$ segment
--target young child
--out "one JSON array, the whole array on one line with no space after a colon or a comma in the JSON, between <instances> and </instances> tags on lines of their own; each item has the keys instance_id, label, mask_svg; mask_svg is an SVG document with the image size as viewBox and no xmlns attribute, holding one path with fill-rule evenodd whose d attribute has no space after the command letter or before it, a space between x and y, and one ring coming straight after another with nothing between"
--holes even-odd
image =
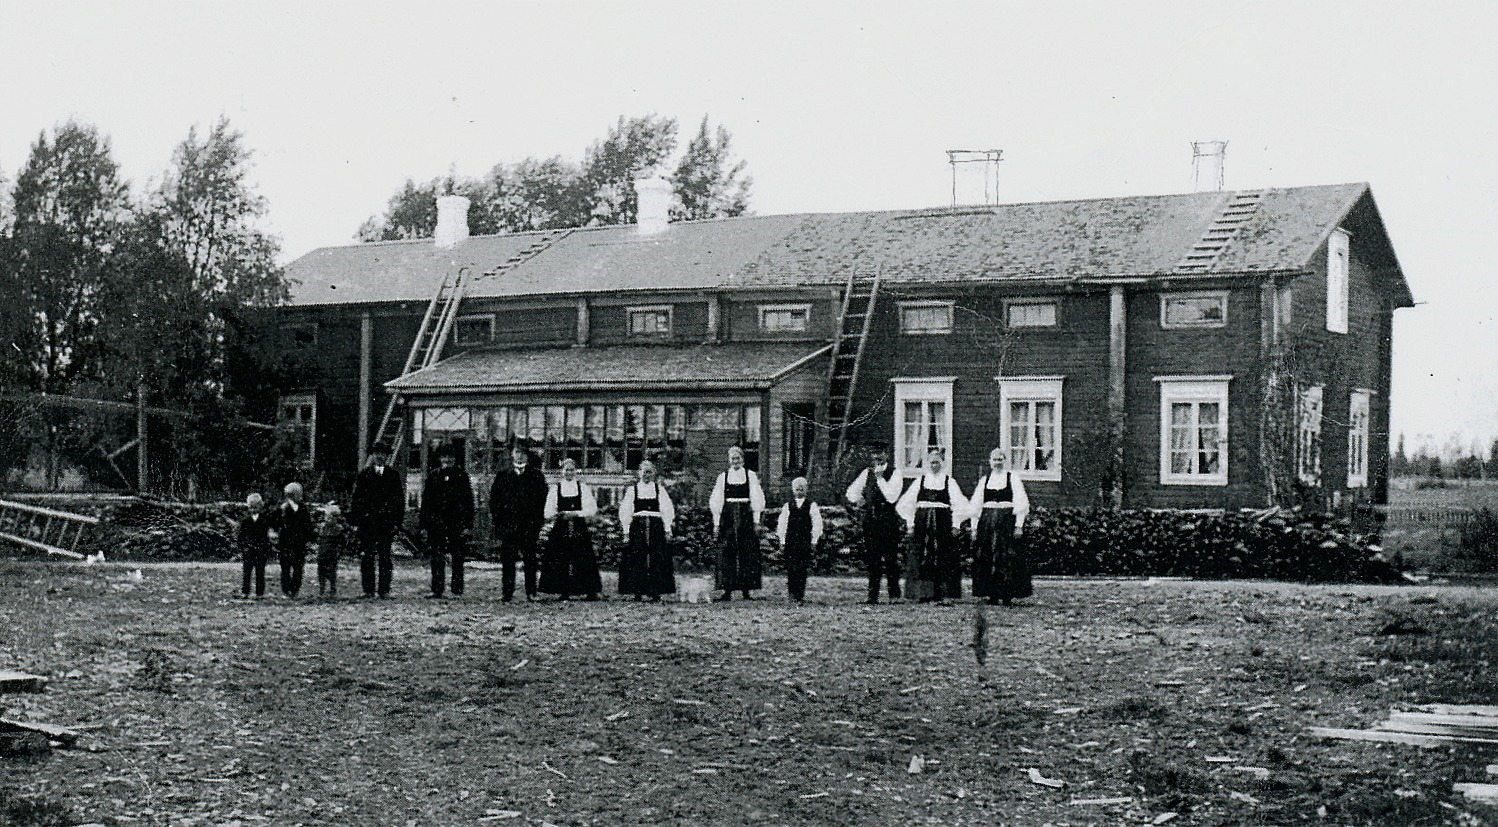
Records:
<instances>
[{"instance_id":1,"label":"young child","mask_svg":"<svg viewBox=\"0 0 1498 827\"><path fill-rule=\"evenodd\" d=\"M241 599L249 599L253 574L256 598L263 598L265 589L265 569L271 548L269 533L271 519L264 514L264 502L260 493L251 493L246 499L248 515L238 523L237 539L242 558Z\"/></svg>"},{"instance_id":2,"label":"young child","mask_svg":"<svg viewBox=\"0 0 1498 827\"><path fill-rule=\"evenodd\" d=\"M814 551L822 536L823 524L819 506L808 498L808 481L803 477L799 477L791 482L792 497L782 508L778 521L777 532L787 571L787 588L790 598L798 603L804 601L807 572L814 556Z\"/></svg>"},{"instance_id":3,"label":"young child","mask_svg":"<svg viewBox=\"0 0 1498 827\"><path fill-rule=\"evenodd\" d=\"M340 509L336 504L330 504L325 508L324 518L318 531L317 548L317 558L319 585L319 596L336 597L336 585L338 562L348 540L349 531Z\"/></svg>"},{"instance_id":4,"label":"young child","mask_svg":"<svg viewBox=\"0 0 1498 827\"><path fill-rule=\"evenodd\" d=\"M299 483L293 482L285 485L283 502L271 516L272 526L278 534L275 539L281 571L281 585L283 596L289 599L296 597L300 589L307 550L316 538L308 509L303 503L303 488Z\"/></svg>"}]
</instances>

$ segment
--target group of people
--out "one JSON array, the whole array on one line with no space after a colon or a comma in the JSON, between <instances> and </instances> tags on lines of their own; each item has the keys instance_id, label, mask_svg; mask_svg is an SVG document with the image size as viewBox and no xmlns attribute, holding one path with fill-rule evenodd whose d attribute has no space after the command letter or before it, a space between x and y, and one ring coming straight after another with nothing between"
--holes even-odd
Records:
<instances>
[{"instance_id":1,"label":"group of people","mask_svg":"<svg viewBox=\"0 0 1498 827\"><path fill-rule=\"evenodd\" d=\"M973 595L1004 605L1032 594L1029 571L1018 545L1030 507L1022 481L1006 469L1006 452L996 448L969 498L946 470L943 454L931 451L918 478L907 484L884 448L874 448L871 462L846 489L846 501L861 509L869 603L877 603L885 581L890 601L947 602L961 597L962 570L954 532L967 524L975 543L972 573ZM337 561L347 547L357 547L364 598L389 597L392 574L391 544L404 518L404 487L396 470L389 466L390 446L378 442L370 450L370 462L357 474L346 522L336 506L329 507L321 527L315 530L299 484L286 485L282 504L267 512L258 493L248 497L249 515L238 526L244 554L242 596L264 596L264 567L274 549L280 562L282 594L296 597L309 548L317 548L320 595L336 596ZM523 569L523 596L530 601L543 594L597 601L604 591L588 519L598 513L595 495L570 458L561 464L559 479L549 484L523 443L512 448L510 468L496 473L487 498L502 570L502 601L511 602L517 590L517 566ZM767 501L757 473L745 467L743 450L733 446L727 453L728 468L717 475L709 502L717 548L714 585L718 601L730 601L736 592L748 601L764 586L758 527ZM619 520L625 542L619 557L619 594L654 601L677 591L670 547L676 508L653 463L646 460L619 503ZM463 596L465 564L475 515L472 481L446 446L423 486L418 524L426 542L431 570L430 597ZM782 549L789 598L804 601L807 576L824 529L820 506L809 498L806 478L794 479L774 532ZM539 537L548 523L552 525L543 546Z\"/></svg>"}]
</instances>

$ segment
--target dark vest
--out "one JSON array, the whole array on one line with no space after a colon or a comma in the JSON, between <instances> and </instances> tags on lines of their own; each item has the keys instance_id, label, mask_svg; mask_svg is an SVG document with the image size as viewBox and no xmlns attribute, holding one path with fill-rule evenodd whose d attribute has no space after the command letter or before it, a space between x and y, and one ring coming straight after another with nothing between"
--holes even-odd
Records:
<instances>
[{"instance_id":1,"label":"dark vest","mask_svg":"<svg viewBox=\"0 0 1498 827\"><path fill-rule=\"evenodd\" d=\"M895 473L895 467L890 463L882 476L878 474L870 467L866 476L863 498L869 519L887 521L898 517L894 504L887 501L876 480L881 477L887 483Z\"/></svg>"},{"instance_id":2,"label":"dark vest","mask_svg":"<svg viewBox=\"0 0 1498 827\"><path fill-rule=\"evenodd\" d=\"M1012 477L1006 477L1006 481L1005 486L1001 489L992 489L987 487L992 475L991 473L984 479L983 486L983 500L985 503L990 502L1013 502L1013 489L1010 481Z\"/></svg>"},{"instance_id":3,"label":"dark vest","mask_svg":"<svg viewBox=\"0 0 1498 827\"><path fill-rule=\"evenodd\" d=\"M788 520L786 536L787 546L809 547L811 543L812 527L812 522L810 509L812 502L808 497L799 508L794 503L794 499L787 502L785 506L788 512Z\"/></svg>"},{"instance_id":4,"label":"dark vest","mask_svg":"<svg viewBox=\"0 0 1498 827\"><path fill-rule=\"evenodd\" d=\"M641 512L658 512L660 507L659 494L659 483L653 483L652 488L656 492L656 496L649 498L640 497L637 487L635 493L634 509L636 516Z\"/></svg>"},{"instance_id":5,"label":"dark vest","mask_svg":"<svg viewBox=\"0 0 1498 827\"><path fill-rule=\"evenodd\" d=\"M948 488L945 484L939 489L928 489L924 487L922 483L924 478L921 478L912 483L918 486L918 501L931 502L938 502L950 506L950 497Z\"/></svg>"},{"instance_id":6,"label":"dark vest","mask_svg":"<svg viewBox=\"0 0 1498 827\"><path fill-rule=\"evenodd\" d=\"M741 483L728 483L726 471L724 474L724 494L725 500L748 500L750 497L750 485L746 474L745 482Z\"/></svg>"},{"instance_id":7,"label":"dark vest","mask_svg":"<svg viewBox=\"0 0 1498 827\"><path fill-rule=\"evenodd\" d=\"M582 504L581 487L579 486L577 495L571 496L563 496L561 492L561 486L559 482L556 487L557 493L557 510L560 512L580 512L582 509Z\"/></svg>"}]
</instances>

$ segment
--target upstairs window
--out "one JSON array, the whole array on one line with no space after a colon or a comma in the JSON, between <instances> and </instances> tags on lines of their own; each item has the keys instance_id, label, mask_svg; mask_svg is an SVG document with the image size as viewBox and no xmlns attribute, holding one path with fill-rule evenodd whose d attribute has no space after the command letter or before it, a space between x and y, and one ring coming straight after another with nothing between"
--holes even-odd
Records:
<instances>
[{"instance_id":1,"label":"upstairs window","mask_svg":"<svg viewBox=\"0 0 1498 827\"><path fill-rule=\"evenodd\" d=\"M495 318L492 314L461 316L457 318L454 331L455 344L459 346L475 346L488 344L492 341Z\"/></svg>"},{"instance_id":2,"label":"upstairs window","mask_svg":"<svg viewBox=\"0 0 1498 827\"><path fill-rule=\"evenodd\" d=\"M797 333L807 331L809 323L810 304L788 304L786 305L762 305L758 306L759 328L762 333Z\"/></svg>"},{"instance_id":3,"label":"upstairs window","mask_svg":"<svg viewBox=\"0 0 1498 827\"><path fill-rule=\"evenodd\" d=\"M1314 486L1319 485L1321 480L1321 434L1323 414L1323 390L1321 386L1311 386L1302 389L1298 395L1296 457L1297 477L1303 484Z\"/></svg>"},{"instance_id":4,"label":"upstairs window","mask_svg":"<svg viewBox=\"0 0 1498 827\"><path fill-rule=\"evenodd\" d=\"M949 301L911 301L899 303L901 333L912 335L938 335L951 333L953 326L953 303Z\"/></svg>"},{"instance_id":5,"label":"upstairs window","mask_svg":"<svg viewBox=\"0 0 1498 827\"><path fill-rule=\"evenodd\" d=\"M1160 465L1161 483L1169 485L1226 485L1228 450L1228 387L1231 377L1223 376L1201 377L1155 377L1161 388L1161 448Z\"/></svg>"},{"instance_id":6,"label":"upstairs window","mask_svg":"<svg viewBox=\"0 0 1498 827\"><path fill-rule=\"evenodd\" d=\"M294 464L302 468L312 468L315 463L317 406L315 393L282 396L278 405L277 426L283 433L292 450Z\"/></svg>"},{"instance_id":7,"label":"upstairs window","mask_svg":"<svg viewBox=\"0 0 1498 827\"><path fill-rule=\"evenodd\" d=\"M1007 303L1005 307L1005 323L1007 328L1044 328L1057 326L1058 304L1055 300L1023 300Z\"/></svg>"},{"instance_id":8,"label":"upstairs window","mask_svg":"<svg viewBox=\"0 0 1498 827\"><path fill-rule=\"evenodd\" d=\"M317 346L318 336L318 326L316 322L282 324L281 331L285 342L290 346L298 348L311 348Z\"/></svg>"},{"instance_id":9,"label":"upstairs window","mask_svg":"<svg viewBox=\"0 0 1498 827\"><path fill-rule=\"evenodd\" d=\"M669 304L660 306L627 307L629 336L633 338L669 338L672 333L672 308Z\"/></svg>"},{"instance_id":10,"label":"upstairs window","mask_svg":"<svg viewBox=\"0 0 1498 827\"><path fill-rule=\"evenodd\" d=\"M1173 293L1161 295L1161 327L1167 329L1214 328L1224 327L1227 321L1228 295L1227 291L1213 291L1209 292Z\"/></svg>"},{"instance_id":11,"label":"upstairs window","mask_svg":"<svg viewBox=\"0 0 1498 827\"><path fill-rule=\"evenodd\" d=\"M1350 286L1350 235L1340 228L1333 231L1328 240L1326 326L1328 331L1346 334L1348 330L1349 296Z\"/></svg>"},{"instance_id":12,"label":"upstairs window","mask_svg":"<svg viewBox=\"0 0 1498 827\"><path fill-rule=\"evenodd\" d=\"M1369 422L1371 394L1369 391L1354 391L1350 396L1348 435L1348 463L1347 488L1364 488L1368 486Z\"/></svg>"}]
</instances>

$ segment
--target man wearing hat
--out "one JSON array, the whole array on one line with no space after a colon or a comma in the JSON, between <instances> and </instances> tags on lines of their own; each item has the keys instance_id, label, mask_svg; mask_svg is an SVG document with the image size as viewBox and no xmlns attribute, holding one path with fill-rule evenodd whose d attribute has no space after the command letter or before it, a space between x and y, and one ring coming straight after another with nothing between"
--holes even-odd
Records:
<instances>
[{"instance_id":1,"label":"man wearing hat","mask_svg":"<svg viewBox=\"0 0 1498 827\"><path fill-rule=\"evenodd\" d=\"M524 561L525 593L527 600L535 599L537 591L537 543L540 531L545 521L545 506L548 495L548 485L538 465L531 457L526 443L517 441L511 451L511 468L496 473L489 495L489 507L494 526L494 535L500 546L502 568L503 600L507 602L512 599L516 584L516 562Z\"/></svg>"},{"instance_id":2,"label":"man wearing hat","mask_svg":"<svg viewBox=\"0 0 1498 827\"><path fill-rule=\"evenodd\" d=\"M428 475L423 490L420 514L420 526L426 534L431 570L431 598L441 598L444 592L444 558L451 557L451 592L457 598L464 592L464 562L474 514L474 499L469 475L456 465L456 449L448 443L438 451L439 467Z\"/></svg>"},{"instance_id":3,"label":"man wearing hat","mask_svg":"<svg viewBox=\"0 0 1498 827\"><path fill-rule=\"evenodd\" d=\"M399 473L387 465L391 450L387 443L379 441L370 447L368 464L355 476L349 519L357 534L364 597L389 597L393 568L391 553L391 544L394 533L402 523L405 503L403 486ZM376 581L376 565L378 565L378 581Z\"/></svg>"}]
</instances>

